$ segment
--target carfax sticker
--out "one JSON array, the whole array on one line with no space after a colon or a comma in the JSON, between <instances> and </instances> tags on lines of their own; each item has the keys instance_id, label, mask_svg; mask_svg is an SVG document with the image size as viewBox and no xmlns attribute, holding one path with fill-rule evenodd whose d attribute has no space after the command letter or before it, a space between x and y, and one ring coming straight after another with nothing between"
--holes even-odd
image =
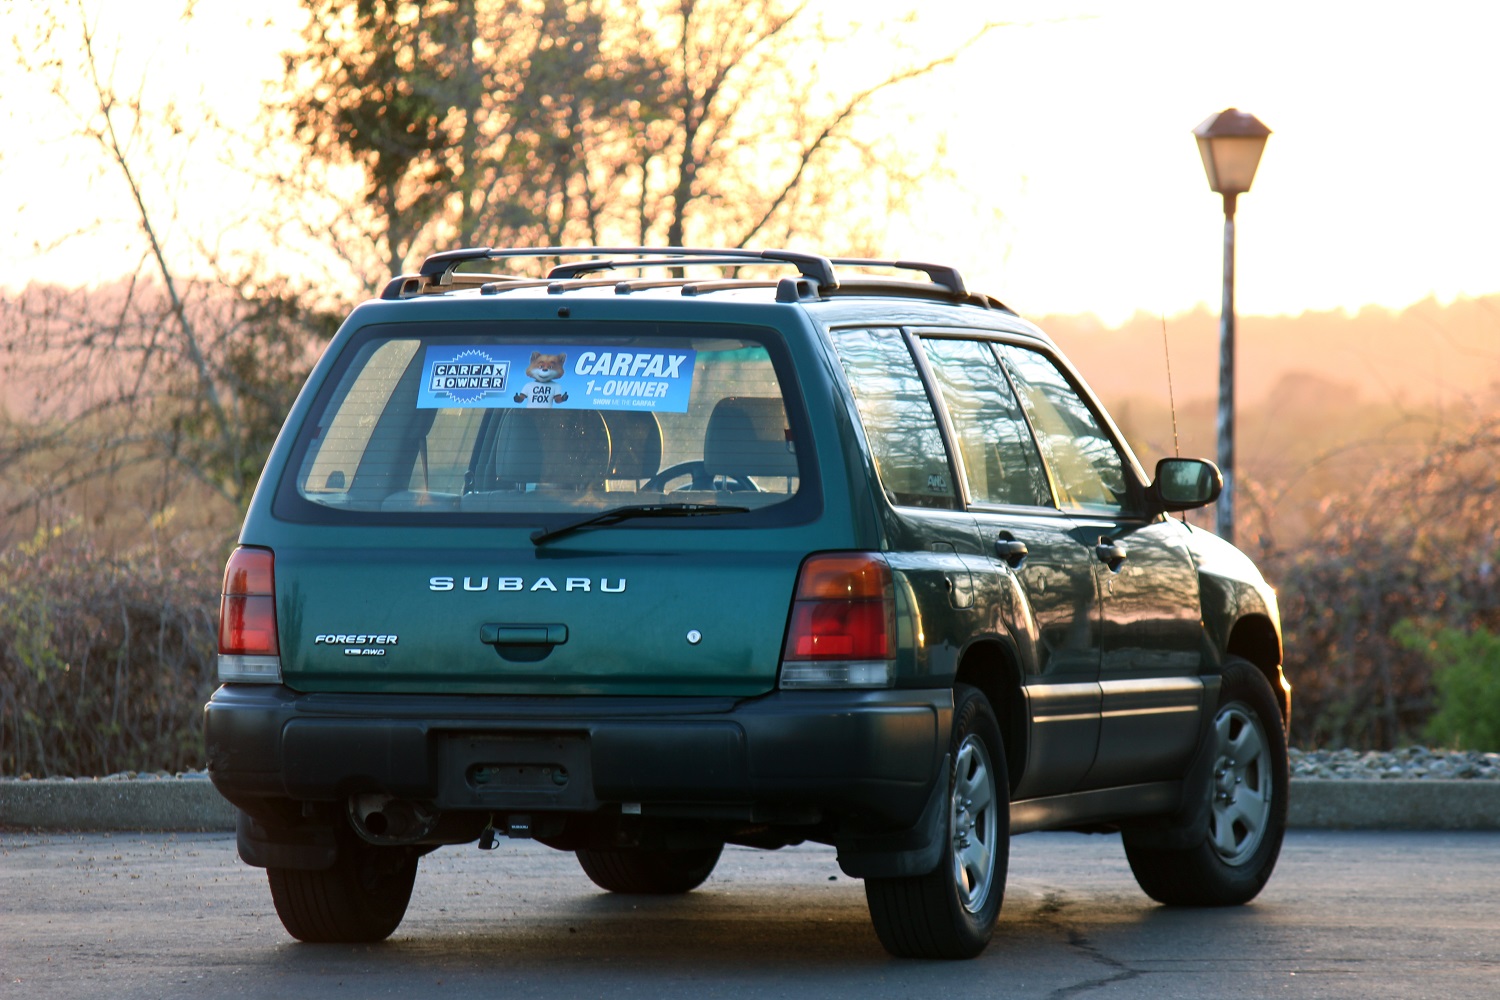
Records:
<instances>
[{"instance_id":1,"label":"carfax sticker","mask_svg":"<svg viewBox=\"0 0 1500 1000\"><path fill-rule=\"evenodd\" d=\"M668 412L687 412L696 355L694 350L578 346L436 345L427 347L417 408L493 408L552 407L598 409L647 409Z\"/></svg>"}]
</instances>

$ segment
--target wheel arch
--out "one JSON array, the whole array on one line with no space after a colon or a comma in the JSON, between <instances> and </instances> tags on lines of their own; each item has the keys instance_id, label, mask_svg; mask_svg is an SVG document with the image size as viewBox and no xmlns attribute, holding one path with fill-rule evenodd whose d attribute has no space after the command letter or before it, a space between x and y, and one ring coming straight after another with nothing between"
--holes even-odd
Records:
<instances>
[{"instance_id":1,"label":"wheel arch","mask_svg":"<svg viewBox=\"0 0 1500 1000\"><path fill-rule=\"evenodd\" d=\"M1248 660L1266 677L1276 698L1286 729L1290 728L1290 685L1286 682L1282 668L1282 646L1280 636L1274 624L1268 617L1258 614L1248 614L1236 621L1230 633L1226 647L1226 654Z\"/></svg>"},{"instance_id":2,"label":"wheel arch","mask_svg":"<svg viewBox=\"0 0 1500 1000\"><path fill-rule=\"evenodd\" d=\"M1021 688L1021 674L1015 655L997 638L985 638L972 643L961 655L954 681L979 689L987 698L999 723L1007 761L1007 770L1011 789L1016 788L1025 770L1027 746L1026 706Z\"/></svg>"}]
</instances>

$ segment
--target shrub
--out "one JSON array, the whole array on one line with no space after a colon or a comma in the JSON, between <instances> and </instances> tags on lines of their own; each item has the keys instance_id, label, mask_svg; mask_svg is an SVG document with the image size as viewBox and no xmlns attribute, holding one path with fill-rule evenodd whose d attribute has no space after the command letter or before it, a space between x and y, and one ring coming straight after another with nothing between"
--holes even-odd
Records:
<instances>
[{"instance_id":1,"label":"shrub","mask_svg":"<svg viewBox=\"0 0 1500 1000\"><path fill-rule=\"evenodd\" d=\"M0 775L100 775L126 770L173 771L202 767L201 706L213 688L218 568L168 550L107 557L63 530L40 531L32 541L0 552Z\"/></svg>"},{"instance_id":2,"label":"shrub","mask_svg":"<svg viewBox=\"0 0 1500 1000\"><path fill-rule=\"evenodd\" d=\"M1423 635L1440 635L1444 629L1464 636L1500 631L1500 588L1494 585L1500 558L1500 482L1491 473L1500 457L1500 421L1489 419L1432 444L1418 462L1394 463L1323 499L1319 524L1292 548L1256 554L1260 566L1278 590L1285 640L1286 669L1294 688L1292 740L1296 745L1385 749L1422 740L1435 707L1434 666L1455 661L1446 652L1434 660L1431 649L1401 641L1403 621L1422 622Z\"/></svg>"},{"instance_id":3,"label":"shrub","mask_svg":"<svg viewBox=\"0 0 1500 1000\"><path fill-rule=\"evenodd\" d=\"M1492 751L1500 750L1500 635L1482 628L1467 632L1454 628L1425 629L1410 621L1400 623L1392 636L1403 647L1421 653L1432 666L1438 708L1426 726L1426 737L1440 745L1461 749Z\"/></svg>"}]
</instances>

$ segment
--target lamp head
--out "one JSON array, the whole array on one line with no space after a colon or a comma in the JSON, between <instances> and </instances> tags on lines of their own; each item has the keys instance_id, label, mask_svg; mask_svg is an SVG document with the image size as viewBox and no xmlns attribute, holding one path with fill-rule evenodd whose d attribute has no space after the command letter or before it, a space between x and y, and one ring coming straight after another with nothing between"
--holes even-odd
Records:
<instances>
[{"instance_id":1,"label":"lamp head","mask_svg":"<svg viewBox=\"0 0 1500 1000\"><path fill-rule=\"evenodd\" d=\"M1249 191L1260 159L1271 130L1251 114L1228 108L1208 118L1193 130L1211 189L1221 195L1232 196Z\"/></svg>"}]
</instances>

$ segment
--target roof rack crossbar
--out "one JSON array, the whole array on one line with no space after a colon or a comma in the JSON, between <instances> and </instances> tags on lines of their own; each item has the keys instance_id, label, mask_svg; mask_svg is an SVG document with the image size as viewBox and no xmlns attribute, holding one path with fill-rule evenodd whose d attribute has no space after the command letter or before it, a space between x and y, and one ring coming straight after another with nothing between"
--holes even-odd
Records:
<instances>
[{"instance_id":1,"label":"roof rack crossbar","mask_svg":"<svg viewBox=\"0 0 1500 1000\"><path fill-rule=\"evenodd\" d=\"M824 256L781 250L713 249L677 247L556 247L495 249L486 247L475 247L442 252L427 257L418 274L430 284L446 285L452 283L454 270L462 264L474 261L521 257L549 257L582 256L601 258L611 255L624 255L642 258L631 261L594 260L554 267L548 277L567 279L589 271L626 267L683 266L693 263L728 265L761 262L784 263L794 265L803 276L817 282L821 288L832 289L839 286L832 262Z\"/></svg>"}]
</instances>

